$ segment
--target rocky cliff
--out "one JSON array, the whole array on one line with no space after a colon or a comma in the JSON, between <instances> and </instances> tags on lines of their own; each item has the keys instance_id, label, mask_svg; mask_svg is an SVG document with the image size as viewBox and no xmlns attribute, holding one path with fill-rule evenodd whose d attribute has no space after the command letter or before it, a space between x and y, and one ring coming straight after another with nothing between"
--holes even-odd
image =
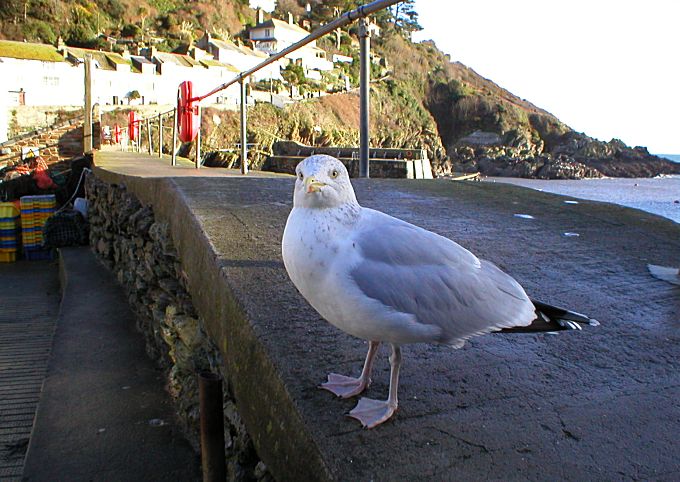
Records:
<instances>
[{"instance_id":1,"label":"rocky cliff","mask_svg":"<svg viewBox=\"0 0 680 482\"><path fill-rule=\"evenodd\" d=\"M618 139L602 142L568 127L551 114L517 97L459 63L450 63L445 73L430 76L428 80L427 105L437 123L439 134L449 157L440 166L443 173L451 171L476 172L497 176L530 177L549 179L577 179L587 177L650 177L662 174L680 173L680 165L650 154L644 146L631 148Z\"/></svg>"}]
</instances>

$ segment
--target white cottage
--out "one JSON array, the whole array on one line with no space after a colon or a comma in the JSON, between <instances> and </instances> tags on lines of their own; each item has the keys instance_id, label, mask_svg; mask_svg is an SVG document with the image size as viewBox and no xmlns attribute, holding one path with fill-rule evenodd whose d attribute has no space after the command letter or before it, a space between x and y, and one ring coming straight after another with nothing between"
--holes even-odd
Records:
<instances>
[{"instance_id":1,"label":"white cottage","mask_svg":"<svg viewBox=\"0 0 680 482\"><path fill-rule=\"evenodd\" d=\"M5 90L4 94L9 105L73 105L82 104L84 95L83 67L75 68L51 45L9 41L1 40L0 45L0 77Z\"/></svg>"},{"instance_id":2,"label":"white cottage","mask_svg":"<svg viewBox=\"0 0 680 482\"><path fill-rule=\"evenodd\" d=\"M228 40L217 39L212 37L211 33L206 33L197 43L197 47L205 50L212 55L215 60L232 66L236 68L238 72L246 71L257 65L265 60L270 56L266 53L258 50L254 50L244 46L239 46ZM280 80L282 78L280 72L282 65L280 61L277 61L254 74L251 79L254 81L268 79Z\"/></svg>"},{"instance_id":3,"label":"white cottage","mask_svg":"<svg viewBox=\"0 0 680 482\"><path fill-rule=\"evenodd\" d=\"M306 37L310 32L296 25L290 13L287 22L272 18L266 21L261 21L249 30L249 37L253 44L255 49L270 55L281 51ZM327 60L325 51L316 46L315 40L305 46L287 55L286 58L300 63L306 71L307 76L313 78L320 77L319 71L328 71L333 69L333 62ZM317 71L316 73L308 71Z\"/></svg>"}]
</instances>

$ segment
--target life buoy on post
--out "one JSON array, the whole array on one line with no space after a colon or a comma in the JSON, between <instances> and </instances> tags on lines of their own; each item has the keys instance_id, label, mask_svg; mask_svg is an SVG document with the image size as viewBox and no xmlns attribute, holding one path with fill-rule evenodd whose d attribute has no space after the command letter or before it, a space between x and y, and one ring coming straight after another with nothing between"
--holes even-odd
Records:
<instances>
[{"instance_id":1,"label":"life buoy on post","mask_svg":"<svg viewBox=\"0 0 680 482\"><path fill-rule=\"evenodd\" d=\"M134 141L138 138L139 132L139 126L140 120L135 111L130 111L128 115L128 132L130 141Z\"/></svg>"},{"instance_id":2,"label":"life buoy on post","mask_svg":"<svg viewBox=\"0 0 680 482\"><path fill-rule=\"evenodd\" d=\"M193 86L191 81L184 81L179 85L177 110L178 120L178 137L183 142L191 142L196 138L200 125L198 104L193 97Z\"/></svg>"}]
</instances>

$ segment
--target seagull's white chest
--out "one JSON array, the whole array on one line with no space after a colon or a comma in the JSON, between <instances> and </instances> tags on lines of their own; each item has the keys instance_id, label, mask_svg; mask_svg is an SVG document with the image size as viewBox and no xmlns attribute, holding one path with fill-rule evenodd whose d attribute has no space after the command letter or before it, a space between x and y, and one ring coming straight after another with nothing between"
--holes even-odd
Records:
<instances>
[{"instance_id":1,"label":"seagull's white chest","mask_svg":"<svg viewBox=\"0 0 680 482\"><path fill-rule=\"evenodd\" d=\"M333 223L331 216L324 210L294 208L290 215L284 233L282 245L283 260L287 270L293 282L305 297L311 294L324 284L329 273L329 269L340 250L340 241L342 237L337 231L343 227Z\"/></svg>"},{"instance_id":2,"label":"seagull's white chest","mask_svg":"<svg viewBox=\"0 0 680 482\"><path fill-rule=\"evenodd\" d=\"M287 221L282 243L282 252L284 264L291 279L299 291L322 316L335 325L341 327L344 296L336 290L337 279L347 275L347 270L353 263L347 263L348 250L347 245L352 243L350 237L351 231L347 225L340 221L343 213L325 210L294 208ZM340 257L344 258L342 263L336 263Z\"/></svg>"}]
</instances>

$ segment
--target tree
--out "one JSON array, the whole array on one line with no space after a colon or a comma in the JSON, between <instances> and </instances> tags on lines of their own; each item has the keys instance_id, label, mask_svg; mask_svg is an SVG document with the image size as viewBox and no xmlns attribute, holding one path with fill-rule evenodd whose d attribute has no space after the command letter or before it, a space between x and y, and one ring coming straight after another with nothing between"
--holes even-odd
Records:
<instances>
[{"instance_id":1,"label":"tree","mask_svg":"<svg viewBox=\"0 0 680 482\"><path fill-rule=\"evenodd\" d=\"M301 65L291 62L281 71L281 75L286 82L292 85L296 85L298 86L303 84L306 82L306 78L303 67Z\"/></svg>"},{"instance_id":2,"label":"tree","mask_svg":"<svg viewBox=\"0 0 680 482\"><path fill-rule=\"evenodd\" d=\"M121 30L121 36L125 37L129 37L136 38L140 36L142 32L139 26L138 26L134 24L126 24Z\"/></svg>"},{"instance_id":3,"label":"tree","mask_svg":"<svg viewBox=\"0 0 680 482\"><path fill-rule=\"evenodd\" d=\"M394 24L397 29L409 35L416 31L422 30L422 28L418 22L418 14L415 9L415 0L405 0L389 8L392 15Z\"/></svg>"}]
</instances>

